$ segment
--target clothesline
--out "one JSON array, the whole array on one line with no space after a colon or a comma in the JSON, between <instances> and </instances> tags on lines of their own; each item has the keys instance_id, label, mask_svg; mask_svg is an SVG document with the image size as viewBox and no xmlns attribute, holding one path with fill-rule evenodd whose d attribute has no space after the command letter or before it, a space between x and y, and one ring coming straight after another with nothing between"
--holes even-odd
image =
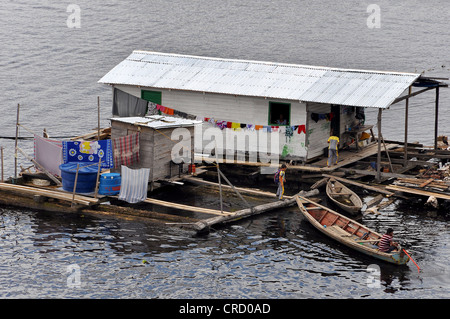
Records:
<instances>
[{"instance_id":1,"label":"clothesline","mask_svg":"<svg viewBox=\"0 0 450 319\"><path fill-rule=\"evenodd\" d=\"M200 117L180 111L164 106L155 103L149 102L149 106L153 109L149 110L150 111L156 110L162 113L169 115L175 115L181 117L190 119L194 119L209 123L218 128L222 130L226 128L232 129L235 131L239 131L243 129L254 131L262 130L264 132L276 132L283 133L287 136L291 136L295 131L299 134L303 133L306 134L306 127L304 124L300 125L259 125L244 123L221 120L216 119L207 117Z\"/></svg>"}]
</instances>

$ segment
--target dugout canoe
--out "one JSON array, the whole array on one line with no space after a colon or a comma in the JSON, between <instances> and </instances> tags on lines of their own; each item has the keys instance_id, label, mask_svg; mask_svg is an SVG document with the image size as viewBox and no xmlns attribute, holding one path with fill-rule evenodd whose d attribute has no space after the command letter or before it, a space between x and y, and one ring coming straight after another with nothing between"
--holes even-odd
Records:
<instances>
[{"instance_id":1,"label":"dugout canoe","mask_svg":"<svg viewBox=\"0 0 450 319\"><path fill-rule=\"evenodd\" d=\"M326 188L326 193L328 197L334 204L342 209L352 215L357 215L360 211L363 205L362 201L358 195L350 189L338 181L332 178L330 178L327 183Z\"/></svg>"},{"instance_id":2,"label":"dugout canoe","mask_svg":"<svg viewBox=\"0 0 450 319\"><path fill-rule=\"evenodd\" d=\"M296 200L301 213L313 226L324 234L350 248L362 253L393 264L402 265L406 264L410 258L401 250L397 252L387 253L379 251L377 244L382 235L355 221L326 207L302 197L297 197Z\"/></svg>"}]
</instances>

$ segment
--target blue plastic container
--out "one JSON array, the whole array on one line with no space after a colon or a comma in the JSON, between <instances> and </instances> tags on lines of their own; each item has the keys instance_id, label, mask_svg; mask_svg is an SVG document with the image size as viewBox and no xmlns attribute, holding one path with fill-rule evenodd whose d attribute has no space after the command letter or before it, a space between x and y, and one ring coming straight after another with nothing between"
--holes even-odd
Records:
<instances>
[{"instance_id":1,"label":"blue plastic container","mask_svg":"<svg viewBox=\"0 0 450 319\"><path fill-rule=\"evenodd\" d=\"M104 195L116 195L120 193L121 177L119 173L105 173L100 176L99 190L99 194Z\"/></svg>"},{"instance_id":2,"label":"blue plastic container","mask_svg":"<svg viewBox=\"0 0 450 319\"><path fill-rule=\"evenodd\" d=\"M79 164L78 176L77 180L76 191L78 193L90 193L95 191L96 182L97 176L98 165L92 165L92 163L80 162L70 162L65 164L61 164L59 167L61 171L62 185L64 190L68 191L73 192L74 187L77 168L77 164Z\"/></svg>"}]
</instances>

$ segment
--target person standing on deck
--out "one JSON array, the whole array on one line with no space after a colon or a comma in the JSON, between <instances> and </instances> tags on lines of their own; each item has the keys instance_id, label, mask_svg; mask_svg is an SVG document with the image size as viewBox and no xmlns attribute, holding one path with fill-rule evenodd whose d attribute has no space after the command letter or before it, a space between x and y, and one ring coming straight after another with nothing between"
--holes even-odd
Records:
<instances>
[{"instance_id":1,"label":"person standing on deck","mask_svg":"<svg viewBox=\"0 0 450 319\"><path fill-rule=\"evenodd\" d=\"M393 241L393 234L394 232L392 228L388 228L386 232L381 238L378 245L380 251L387 253L389 253L393 251L397 248L398 248L398 243L394 242Z\"/></svg>"},{"instance_id":2,"label":"person standing on deck","mask_svg":"<svg viewBox=\"0 0 450 319\"><path fill-rule=\"evenodd\" d=\"M338 154L339 138L336 136L330 136L328 140L329 147L328 150L328 156L327 167L329 167L332 165L336 165L338 161Z\"/></svg>"},{"instance_id":3,"label":"person standing on deck","mask_svg":"<svg viewBox=\"0 0 450 319\"><path fill-rule=\"evenodd\" d=\"M287 168L285 164L282 164L281 168L278 171L275 175L276 180L278 184L278 187L276 195L280 199L284 198L283 197L284 191L284 184L286 181L285 173Z\"/></svg>"}]
</instances>

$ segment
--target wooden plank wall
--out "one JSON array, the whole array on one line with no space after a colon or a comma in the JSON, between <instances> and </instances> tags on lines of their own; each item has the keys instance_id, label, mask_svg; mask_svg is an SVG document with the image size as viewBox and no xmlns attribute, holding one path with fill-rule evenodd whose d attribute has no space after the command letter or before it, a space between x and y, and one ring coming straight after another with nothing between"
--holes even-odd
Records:
<instances>
[{"instance_id":1,"label":"wooden plank wall","mask_svg":"<svg viewBox=\"0 0 450 319\"><path fill-rule=\"evenodd\" d=\"M326 120L320 120L317 122L311 119L311 113L329 113L331 110L331 104L311 103L307 103L307 119L306 117L307 125L306 129L307 131L307 146L308 150L307 159L311 159L323 155L323 149L327 147L328 145L327 141L330 135L330 126L331 122Z\"/></svg>"},{"instance_id":2,"label":"wooden plank wall","mask_svg":"<svg viewBox=\"0 0 450 319\"><path fill-rule=\"evenodd\" d=\"M169 178L178 175L178 166L172 164L172 176L170 176L170 168L172 147L180 141L172 141L171 136L174 129L170 128L162 129L157 131L151 128L124 123L116 121L112 121L111 139L128 135L133 134L139 131L140 155L140 162L129 167L132 168L151 168L149 181L156 181L156 180ZM194 128L191 127L186 128L191 133L191 149L193 149ZM113 168L112 172L120 172L120 168ZM187 163L183 167L183 172L187 171Z\"/></svg>"}]
</instances>

